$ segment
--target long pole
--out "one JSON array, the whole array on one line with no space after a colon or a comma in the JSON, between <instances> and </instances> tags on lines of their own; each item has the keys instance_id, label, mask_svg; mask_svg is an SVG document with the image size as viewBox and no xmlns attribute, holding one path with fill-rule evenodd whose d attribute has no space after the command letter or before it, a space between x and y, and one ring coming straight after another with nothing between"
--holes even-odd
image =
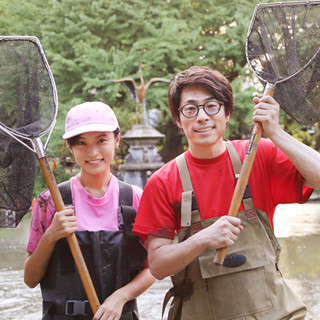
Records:
<instances>
[{"instance_id":1,"label":"long pole","mask_svg":"<svg viewBox=\"0 0 320 320\"><path fill-rule=\"evenodd\" d=\"M95 314L99 307L100 303L98 298L89 273L75 234L74 233L66 237L74 260L79 273L81 279L91 307L93 314ZM33 142L36 149L39 163L45 179L49 189L57 211L61 211L65 209L65 206L61 195L54 176L48 161L40 138L35 138Z\"/></svg>"},{"instance_id":2,"label":"long pole","mask_svg":"<svg viewBox=\"0 0 320 320\"><path fill-rule=\"evenodd\" d=\"M253 127L250 140L243 163L241 169L230 206L228 215L234 217L237 215L248 181L249 177L256 153L262 134L262 129L261 124L256 122ZM222 265L224 261L227 249L227 247L224 247L217 250L216 254L214 258L214 263L217 264ZM274 85L267 83L265 90L264 95L273 95Z\"/></svg>"}]
</instances>

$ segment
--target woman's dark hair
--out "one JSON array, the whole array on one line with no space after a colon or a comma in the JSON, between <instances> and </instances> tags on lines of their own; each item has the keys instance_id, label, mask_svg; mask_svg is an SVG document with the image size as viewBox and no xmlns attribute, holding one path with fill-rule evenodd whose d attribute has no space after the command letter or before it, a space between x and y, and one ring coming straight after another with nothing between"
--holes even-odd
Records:
<instances>
[{"instance_id":1,"label":"woman's dark hair","mask_svg":"<svg viewBox=\"0 0 320 320\"><path fill-rule=\"evenodd\" d=\"M195 85L200 85L208 89L216 100L223 103L226 116L233 114L233 99L232 88L228 80L219 72L208 67L200 66L193 66L181 72L180 72L172 79L169 87L168 98L169 105L172 116L175 121L180 121L180 113L178 109L180 106L182 89L188 86Z\"/></svg>"},{"instance_id":2,"label":"woman's dark hair","mask_svg":"<svg viewBox=\"0 0 320 320\"><path fill-rule=\"evenodd\" d=\"M73 137L72 137L66 140L67 144L69 147L69 148L76 145L80 137L80 135L78 135ZM116 138L118 137L120 133L120 129L118 128L114 131L113 131L115 139Z\"/></svg>"}]
</instances>

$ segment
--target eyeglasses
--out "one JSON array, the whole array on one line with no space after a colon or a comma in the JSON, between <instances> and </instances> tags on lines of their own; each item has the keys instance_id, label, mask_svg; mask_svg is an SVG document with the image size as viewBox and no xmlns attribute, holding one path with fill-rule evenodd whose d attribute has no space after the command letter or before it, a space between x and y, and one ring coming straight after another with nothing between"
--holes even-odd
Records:
<instances>
[{"instance_id":1,"label":"eyeglasses","mask_svg":"<svg viewBox=\"0 0 320 320\"><path fill-rule=\"evenodd\" d=\"M207 115L212 116L218 114L220 110L223 103L215 100L210 100L212 101L208 101L205 103L200 105L192 104L187 104L177 109L187 118L193 118L197 116L200 108L203 108Z\"/></svg>"}]
</instances>

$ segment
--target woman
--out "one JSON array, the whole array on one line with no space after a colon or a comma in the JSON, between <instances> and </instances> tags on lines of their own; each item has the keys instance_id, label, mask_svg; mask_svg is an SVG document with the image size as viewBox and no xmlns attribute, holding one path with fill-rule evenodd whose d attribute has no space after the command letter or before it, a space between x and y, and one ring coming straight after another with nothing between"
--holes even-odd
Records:
<instances>
[{"instance_id":1,"label":"woman","mask_svg":"<svg viewBox=\"0 0 320 320\"><path fill-rule=\"evenodd\" d=\"M65 204L74 206L57 213L48 189L40 195L34 210L29 241L27 248L28 255L24 266L24 281L31 289L40 283L43 297L43 319L138 319L137 307L134 299L155 282L145 261L146 253L138 238L122 223L132 216L132 208L137 209L142 192L140 188L122 183L111 173L110 166L120 139L120 129L115 115L110 107L100 102L86 102L72 108L67 114L63 139L66 140L76 162L80 168L80 172L60 188ZM74 265L70 251L66 243L65 237L75 232L101 304L95 315L91 313L79 275ZM122 202L126 206L120 206L119 196Z\"/></svg>"}]
</instances>

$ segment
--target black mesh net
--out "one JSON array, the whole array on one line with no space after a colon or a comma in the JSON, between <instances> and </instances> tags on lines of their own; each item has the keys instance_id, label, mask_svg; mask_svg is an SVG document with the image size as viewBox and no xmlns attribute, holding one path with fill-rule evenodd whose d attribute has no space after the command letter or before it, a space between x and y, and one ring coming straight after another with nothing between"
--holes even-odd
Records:
<instances>
[{"instance_id":1,"label":"black mesh net","mask_svg":"<svg viewBox=\"0 0 320 320\"><path fill-rule=\"evenodd\" d=\"M0 37L0 227L16 227L22 218L31 207L33 191L37 170L37 157L33 141L48 132L54 123L57 108L54 81L39 42L33 37Z\"/></svg>"},{"instance_id":2,"label":"black mesh net","mask_svg":"<svg viewBox=\"0 0 320 320\"><path fill-rule=\"evenodd\" d=\"M28 212L31 206L34 183L37 171L37 159L36 155L25 147L21 143L0 131L0 227L3 228L16 227L25 214Z\"/></svg>"},{"instance_id":3,"label":"black mesh net","mask_svg":"<svg viewBox=\"0 0 320 320\"><path fill-rule=\"evenodd\" d=\"M264 82L276 84L274 97L280 104L281 108L298 122L304 124L312 124L320 120L320 72L319 68L320 62L320 1L299 1L297 2L290 2L261 4L256 7L248 33L246 51L249 65L258 78Z\"/></svg>"},{"instance_id":4,"label":"black mesh net","mask_svg":"<svg viewBox=\"0 0 320 320\"><path fill-rule=\"evenodd\" d=\"M32 137L37 137L46 132L54 119L56 108L53 100L52 85L51 80L39 49L35 42L26 40L5 40L0 38L0 106L1 110L0 117L0 122L6 127L15 131L23 136Z\"/></svg>"}]
</instances>

